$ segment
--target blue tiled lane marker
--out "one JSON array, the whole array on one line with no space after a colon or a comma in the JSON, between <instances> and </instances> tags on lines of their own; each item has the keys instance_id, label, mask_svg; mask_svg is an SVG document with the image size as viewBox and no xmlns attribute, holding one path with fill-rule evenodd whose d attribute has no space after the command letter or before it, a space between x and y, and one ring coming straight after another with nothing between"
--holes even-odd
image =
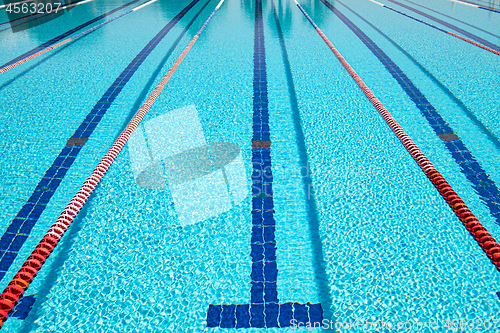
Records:
<instances>
[{"instance_id":1,"label":"blue tiled lane marker","mask_svg":"<svg viewBox=\"0 0 500 333\"><path fill-rule=\"evenodd\" d=\"M14 308L11 316L14 317L25 320L28 315L36 299L35 300L35 295L29 295L21 298L19 302Z\"/></svg>"},{"instance_id":2,"label":"blue tiled lane marker","mask_svg":"<svg viewBox=\"0 0 500 333\"><path fill-rule=\"evenodd\" d=\"M0 67L5 67L38 52L50 46L55 44L60 41L74 33L92 24L97 21L118 11L122 9L139 1L140 0L134 0L126 4L118 7L91 20L88 21L72 29L71 29L64 33L42 44L6 63Z\"/></svg>"},{"instance_id":3,"label":"blue tiled lane marker","mask_svg":"<svg viewBox=\"0 0 500 333\"><path fill-rule=\"evenodd\" d=\"M451 16L441 13L438 11L420 4L408 0L405 1L408 2L414 5L416 5L427 10L438 14L452 20L459 22L464 25L468 26L472 28L480 31L493 37L498 38L500 39L500 36L494 34L489 31L480 28L460 20Z\"/></svg>"},{"instance_id":4,"label":"blue tiled lane marker","mask_svg":"<svg viewBox=\"0 0 500 333\"><path fill-rule=\"evenodd\" d=\"M357 13L351 8L338 0L335 3L339 3L345 7L354 15L371 27L374 30L382 36L402 53L429 78L455 103L459 106L462 110L470 119L492 142L500 150L500 141L491 130L481 122L463 102L456 96L442 83L410 54L393 40L379 29Z\"/></svg>"},{"instance_id":5,"label":"blue tiled lane marker","mask_svg":"<svg viewBox=\"0 0 500 333\"><path fill-rule=\"evenodd\" d=\"M379 60L386 68L402 88L412 100L432 127L434 131L442 140L454 159L460 166L462 172L473 185L476 191L488 207L492 216L496 219L496 223L500 225L500 192L495 184L489 177L477 161L469 150L423 94L393 61L364 33L352 22L335 8L326 0L319 0L324 4L343 22L351 29Z\"/></svg>"},{"instance_id":6,"label":"blue tiled lane marker","mask_svg":"<svg viewBox=\"0 0 500 333\"><path fill-rule=\"evenodd\" d=\"M118 77L99 100L69 140L37 186L28 201L21 209L9 226L0 240L0 281L4 277L43 211L82 148L112 103L135 72L146 58L164 37L177 23L199 0L194 0L171 20L141 51Z\"/></svg>"},{"instance_id":7,"label":"blue tiled lane marker","mask_svg":"<svg viewBox=\"0 0 500 333\"><path fill-rule=\"evenodd\" d=\"M252 267L251 276L251 297L250 304L230 305L209 305L207 316L207 327L236 328L264 328L291 327L293 319L303 324L308 323L319 325L323 319L323 312L321 304L279 303L277 288L277 279L278 273L276 257L275 225L272 182L273 178L271 167L270 135L264 36L261 0L256 0L255 11L253 102L253 123L252 156L253 169L252 178L252 225L251 248Z\"/></svg>"},{"instance_id":8,"label":"blue tiled lane marker","mask_svg":"<svg viewBox=\"0 0 500 333\"><path fill-rule=\"evenodd\" d=\"M472 39L497 51L500 51L500 47L478 36L460 28L452 24L448 23L433 16L425 13L419 10L406 5L394 0L387 0L393 3L409 10L429 19L449 28L454 30ZM384 5L386 8L403 15L423 23L428 24L422 21L405 14L390 7ZM443 31L445 30L439 29Z\"/></svg>"},{"instance_id":9,"label":"blue tiled lane marker","mask_svg":"<svg viewBox=\"0 0 500 333\"><path fill-rule=\"evenodd\" d=\"M460 2L466 4L470 4L477 8L494 12L500 13L500 10L496 9L492 7L486 7L476 3L464 0L461 0L457 2Z\"/></svg>"},{"instance_id":10,"label":"blue tiled lane marker","mask_svg":"<svg viewBox=\"0 0 500 333\"><path fill-rule=\"evenodd\" d=\"M333 302L330 286L330 278L326 271L326 263L324 255L323 245L320 234L320 220L318 214L318 210L314 193L314 187L310 176L302 178L305 197L307 206L306 206L313 257L314 272L318 291L318 297L323 309L323 317L328 320L330 330L325 326L323 329L324 333L333 331L335 317L331 310ZM296 135L300 164L309 171L309 157L307 152L305 135L302 126L302 122L295 87L285 39L274 2L273 0L271 2L284 65L292 113Z\"/></svg>"}]
</instances>

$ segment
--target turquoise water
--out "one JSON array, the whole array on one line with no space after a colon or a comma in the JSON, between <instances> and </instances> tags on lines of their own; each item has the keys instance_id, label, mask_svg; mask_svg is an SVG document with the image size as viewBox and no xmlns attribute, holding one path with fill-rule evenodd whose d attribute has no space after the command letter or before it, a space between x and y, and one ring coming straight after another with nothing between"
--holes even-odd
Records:
<instances>
[{"instance_id":1,"label":"turquoise water","mask_svg":"<svg viewBox=\"0 0 500 333\"><path fill-rule=\"evenodd\" d=\"M440 321L438 332L458 331L442 323L459 319L470 325L464 332L495 332L496 319L500 319L500 274L292 1L274 1L288 56L293 89L290 84L271 1L262 1L265 44L278 273L276 286L280 302L321 303L324 317L342 325L353 321L393 323L393 331L430 332L417 326L397 327L398 323ZM224 210L199 222L183 224L173 184L162 178L163 188L139 187L133 168L138 156L126 145L79 216L24 295L35 295L35 303L25 319L9 318L2 329L9 332L150 332L295 331L294 327L237 329L207 328L208 304L250 304L252 215L252 128L255 2L226 0L144 119L143 131L150 151L155 137L162 142L188 132L189 140L181 140L176 147L198 143L229 142L239 147L242 165L233 171L244 178L233 183L246 194L239 200L232 198ZM189 2L160 0L109 24L76 41L0 75L1 227L4 233L73 133L111 84L139 52ZM376 43L407 75L459 137L494 183L500 185L499 148L500 64L498 56L368 1L345 0L331 3ZM0 283L4 288L127 123L217 5L217 1L199 1L170 31L145 60L118 95L66 174ZM405 91L361 40L320 1L302 1L301 5L477 216L494 237L500 240L500 225L470 180ZM66 31L126 2L96 0L76 7L56 19L20 32L0 31L0 61L1 65ZM446 1L419 0L420 7L404 0L400 1L500 46L500 14ZM197 116L179 128L175 135L157 130L147 135L147 124L159 124L159 118L190 106L195 108ZM442 28L451 30L392 3L380 0L384 4ZM369 332L371 328L338 326L337 331ZM194 201L201 198L197 188L186 194ZM7 15L1 10L0 23L7 22ZM207 185L207 199L215 190Z\"/></svg>"}]
</instances>

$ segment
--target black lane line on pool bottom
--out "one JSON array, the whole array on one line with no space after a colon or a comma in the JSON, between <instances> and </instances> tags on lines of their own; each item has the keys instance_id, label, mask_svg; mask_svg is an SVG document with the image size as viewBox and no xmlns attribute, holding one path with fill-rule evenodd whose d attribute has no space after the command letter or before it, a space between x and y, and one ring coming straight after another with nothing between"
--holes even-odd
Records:
<instances>
[{"instance_id":1,"label":"black lane line on pool bottom","mask_svg":"<svg viewBox=\"0 0 500 333\"><path fill-rule=\"evenodd\" d=\"M500 36L494 34L488 31L472 25L453 17L442 13L438 11L433 9L414 2L409 0L405 0L405 1L418 6L422 8L424 8L432 12L436 13L440 15L461 23L462 24L466 25L474 29L476 29L493 37L498 38L500 39Z\"/></svg>"},{"instance_id":2,"label":"black lane line on pool bottom","mask_svg":"<svg viewBox=\"0 0 500 333\"><path fill-rule=\"evenodd\" d=\"M421 64L410 54L393 40L383 32L371 23L361 16L348 6L338 0L335 1L342 5L350 11L350 12L368 25L382 36L401 52L430 79L455 103L459 106L469 119L471 121L489 138L496 147L500 150L500 141L496 135L478 119L474 113L456 96L428 70Z\"/></svg>"},{"instance_id":3,"label":"black lane line on pool bottom","mask_svg":"<svg viewBox=\"0 0 500 333\"><path fill-rule=\"evenodd\" d=\"M83 122L69 139L63 149L36 187L28 201L21 209L0 239L0 281L4 277L40 216L82 148L112 103L132 76L147 57L164 37L199 0L193 0L162 29L141 51L130 63L107 90L101 98L92 109Z\"/></svg>"},{"instance_id":4,"label":"black lane line on pool bottom","mask_svg":"<svg viewBox=\"0 0 500 333\"><path fill-rule=\"evenodd\" d=\"M8 66L18 61L34 54L48 47L53 45L67 37L72 34L98 21L103 18L112 14L122 9L141 0L134 0L126 4L118 7L91 20L88 21L72 29L71 29L64 33L42 44L6 63L1 66L0 67L1 68Z\"/></svg>"},{"instance_id":5,"label":"black lane line on pool bottom","mask_svg":"<svg viewBox=\"0 0 500 333\"><path fill-rule=\"evenodd\" d=\"M494 44L474 34L460 28L454 25L439 19L435 17L412 7L406 5L394 0L386 0L407 9L429 19L449 28L454 30L476 41L497 51L500 51L500 46ZM397 10L390 7L384 5L384 7L405 16L426 24L427 25L434 27L425 22L410 16ZM436 27L439 30L443 31L447 33L447 31Z\"/></svg>"},{"instance_id":6,"label":"black lane line on pool bottom","mask_svg":"<svg viewBox=\"0 0 500 333\"><path fill-rule=\"evenodd\" d=\"M475 2L469 1L468 2L475 5L480 5L480 3L485 4L483 5L496 6L500 6L500 3L496 4L492 2L495 0L488 0L490 1L484 0L475 0ZM490 7L491 8L495 9L500 10L500 8ZM465 1L461 0L459 0L463 2Z\"/></svg>"},{"instance_id":7,"label":"black lane line on pool bottom","mask_svg":"<svg viewBox=\"0 0 500 333\"><path fill-rule=\"evenodd\" d=\"M323 313L323 317L329 320L328 326L333 328L335 323L332 311L333 302L329 285L330 281L329 277L326 271L326 265L323 248L323 245L320 234L320 223L313 184L310 176L309 160L298 102L290 62L284 36L275 6L273 0L271 2L279 40L287 82L291 108L296 136L301 166L306 168L308 176L302 177L303 181L303 186L307 207L307 214L309 222L311 243L313 252L314 270L318 291L318 297L322 305ZM325 324L323 331L328 332L333 330L328 329Z\"/></svg>"},{"instance_id":8,"label":"black lane line on pool bottom","mask_svg":"<svg viewBox=\"0 0 500 333\"><path fill-rule=\"evenodd\" d=\"M211 1L207 1L186 26L182 32L173 43L169 50L165 54L165 55L156 68L151 74L147 83L143 87L141 92L138 96L134 104L130 109L130 113L124 121L118 133L121 133L126 127L129 122L130 122L137 111L142 105L148 97L148 93L153 86L155 81L161 73L167 61L175 50L183 38L204 9L205 9ZM115 137L118 138L119 134Z\"/></svg>"},{"instance_id":9,"label":"black lane line on pool bottom","mask_svg":"<svg viewBox=\"0 0 500 333\"><path fill-rule=\"evenodd\" d=\"M471 4L475 6L477 6L477 8L481 9L498 13L500 13L500 10L496 9L492 7L486 7L482 5L472 2L464 0L460 0L460 2Z\"/></svg>"},{"instance_id":10,"label":"black lane line on pool bottom","mask_svg":"<svg viewBox=\"0 0 500 333\"><path fill-rule=\"evenodd\" d=\"M352 22L332 5L326 0L319 0L326 6L343 22L348 26L359 39L363 42L385 67L415 104L425 118L438 136L442 140L454 159L459 164L461 171L473 185L476 191L489 208L491 215L495 218L496 223L500 225L500 192L497 187L474 157L470 151L427 99L425 96L403 72L375 43Z\"/></svg>"},{"instance_id":11,"label":"black lane line on pool bottom","mask_svg":"<svg viewBox=\"0 0 500 333\"><path fill-rule=\"evenodd\" d=\"M57 280L59 276L61 267L68 257L73 244L74 239L81 228L81 224L87 214L87 204L82 209L73 223L69 233L66 233L63 239L62 247L54 260L58 265L53 265L46 274L45 278L47 283L43 283L44 288L38 291L35 299L34 295L23 297L13 310L12 317L16 317L20 319L26 319L31 310L36 313L46 300L54 284L52 282ZM202 6L191 20L185 27L182 32L172 45L166 55L158 65L154 73L151 75L150 80L143 88L143 93L146 94L168 59L178 45L200 15L210 2L209 0ZM19 333L25 333L32 332L32 327L34 323L35 319L26 324ZM142 104L143 96L137 99L138 106L132 110L138 110ZM96 194L95 191L87 201L91 202ZM25 301L22 300L27 297L29 298ZM128 123L132 117L125 122Z\"/></svg>"},{"instance_id":12,"label":"black lane line on pool bottom","mask_svg":"<svg viewBox=\"0 0 500 333\"><path fill-rule=\"evenodd\" d=\"M34 304L36 299L34 295L26 295L21 298L18 303L13 309L11 316L12 317L18 318L24 320L28 315Z\"/></svg>"},{"instance_id":13,"label":"black lane line on pool bottom","mask_svg":"<svg viewBox=\"0 0 500 333\"><path fill-rule=\"evenodd\" d=\"M252 179L252 219L251 252L252 264L251 277L250 304L230 304L216 305L210 304L207 314L207 327L236 328L272 328L293 326L293 320L304 325L308 323L320 325L323 319L323 313L321 304L279 303L277 288L277 281L278 273L276 251L274 206L272 185L273 179L272 171L267 82L266 61L261 0L255 1L254 63L253 90L253 118L252 161L253 166Z\"/></svg>"}]
</instances>

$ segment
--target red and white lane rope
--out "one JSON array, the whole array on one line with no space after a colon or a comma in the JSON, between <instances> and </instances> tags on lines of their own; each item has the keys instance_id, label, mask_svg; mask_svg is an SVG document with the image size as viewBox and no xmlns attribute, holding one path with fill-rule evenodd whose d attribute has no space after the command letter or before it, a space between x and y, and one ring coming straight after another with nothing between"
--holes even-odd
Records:
<instances>
[{"instance_id":1,"label":"red and white lane rope","mask_svg":"<svg viewBox=\"0 0 500 333\"><path fill-rule=\"evenodd\" d=\"M153 104L184 59L197 40L199 36L213 16L225 0L221 0L197 33L192 39L147 99L124 129L108 151L98 164L79 190L70 201L59 217L42 239L0 296L0 328L7 319L9 314L27 289L51 253L84 205L101 180L132 134Z\"/></svg>"},{"instance_id":2,"label":"red and white lane rope","mask_svg":"<svg viewBox=\"0 0 500 333\"><path fill-rule=\"evenodd\" d=\"M404 130L363 81L360 77L318 27L296 0L293 0L331 50L373 105L399 139L420 167L465 226L499 271L500 271L500 246L492 236L478 220L460 197L441 174L437 170Z\"/></svg>"},{"instance_id":3,"label":"red and white lane rope","mask_svg":"<svg viewBox=\"0 0 500 333\"><path fill-rule=\"evenodd\" d=\"M476 42L472 40L459 35L449 31L446 31L446 33L452 36L462 40L471 44L478 47L495 54L500 56L500 52L482 44Z\"/></svg>"},{"instance_id":4,"label":"red and white lane rope","mask_svg":"<svg viewBox=\"0 0 500 333\"><path fill-rule=\"evenodd\" d=\"M468 38L459 35L454 33L447 30L445 30L434 25L404 13L391 7L381 3L374 0L368 0L371 2L378 5L400 14L417 21L431 27L443 32L454 37L469 43L480 48L497 55L500 55L500 52L492 48L474 41Z\"/></svg>"},{"instance_id":5,"label":"red and white lane rope","mask_svg":"<svg viewBox=\"0 0 500 333\"><path fill-rule=\"evenodd\" d=\"M473 7L490 11L500 13L500 10L492 7L489 7L476 4L465 1L454 0L450 0L450 1L465 5Z\"/></svg>"},{"instance_id":6,"label":"red and white lane rope","mask_svg":"<svg viewBox=\"0 0 500 333\"><path fill-rule=\"evenodd\" d=\"M16 67L50 51L61 46L77 39L96 30L104 25L122 17L128 14L138 10L158 0L150 0L118 16L101 23L98 25L66 39L58 43L44 49L7 66L0 68L0 74L4 73Z\"/></svg>"}]
</instances>

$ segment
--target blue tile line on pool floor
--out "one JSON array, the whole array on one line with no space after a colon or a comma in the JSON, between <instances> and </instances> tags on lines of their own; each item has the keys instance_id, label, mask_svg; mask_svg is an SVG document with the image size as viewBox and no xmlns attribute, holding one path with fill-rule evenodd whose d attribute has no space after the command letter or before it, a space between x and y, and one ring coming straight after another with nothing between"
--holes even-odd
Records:
<instances>
[{"instance_id":1,"label":"blue tile line on pool floor","mask_svg":"<svg viewBox=\"0 0 500 333\"><path fill-rule=\"evenodd\" d=\"M193 0L162 29L141 51L130 63L107 90L72 136L36 187L28 201L21 209L0 239L0 281L4 277L43 211L76 158L81 149L95 129L107 110L129 80L146 58L164 37L199 0Z\"/></svg>"},{"instance_id":2,"label":"blue tile line on pool floor","mask_svg":"<svg viewBox=\"0 0 500 333\"><path fill-rule=\"evenodd\" d=\"M386 68L402 88L412 100L433 129L436 134L441 138L454 159L459 164L461 171L473 185L476 191L489 208L491 215L495 218L496 223L500 225L500 192L497 187L480 165L469 150L423 94L393 61L364 33L352 22L326 0L319 0L324 4L343 22L351 29L379 60Z\"/></svg>"},{"instance_id":3,"label":"blue tile line on pool floor","mask_svg":"<svg viewBox=\"0 0 500 333\"><path fill-rule=\"evenodd\" d=\"M251 273L251 297L250 304L226 305L210 305L207 314L207 327L236 328L267 328L288 327L292 326L292 320L303 323L320 323L323 319L323 311L320 303L314 304L286 303L280 304L277 291L277 281L278 271L276 257L275 225L272 181L269 118L263 20L261 0L256 0L255 11L255 28L253 94L253 123L252 156L253 171L252 176L252 224L251 247L252 268Z\"/></svg>"},{"instance_id":4,"label":"blue tile line on pool floor","mask_svg":"<svg viewBox=\"0 0 500 333\"><path fill-rule=\"evenodd\" d=\"M35 301L36 300L35 295L28 295L22 297L14 308L12 313L11 316L14 317L25 320L28 315Z\"/></svg>"},{"instance_id":5,"label":"blue tile line on pool floor","mask_svg":"<svg viewBox=\"0 0 500 333\"><path fill-rule=\"evenodd\" d=\"M416 66L435 84L462 110L474 125L478 127L499 150L500 148L500 141L490 129L482 123L472 111L456 96L427 69L421 64L410 54L387 35L348 6L340 1L336 0L336 2L347 8L350 12L368 25L374 30L382 36L397 49L401 52Z\"/></svg>"},{"instance_id":6,"label":"blue tile line on pool floor","mask_svg":"<svg viewBox=\"0 0 500 333\"><path fill-rule=\"evenodd\" d=\"M482 5L472 2L464 0L460 0L459 2L471 4L475 6L477 6L477 8L494 12L499 13L500 13L500 10L492 7L486 7Z\"/></svg>"},{"instance_id":7,"label":"blue tile line on pool floor","mask_svg":"<svg viewBox=\"0 0 500 333\"><path fill-rule=\"evenodd\" d=\"M313 267L319 300L323 310L323 317L328 320L331 328L333 327L335 316L331 310L333 306L333 299L331 293L330 282L330 278L326 270L327 265L324 254L323 245L320 233L320 222L313 183L311 176L302 177L302 183L305 195L307 214L313 258ZM301 166L306 168L310 175L309 162L309 158L304 131L302 125L303 121L301 118L293 76L284 35L281 26L276 8L273 0L271 0L273 13L280 46L289 95L291 111L293 119L298 150L298 154ZM323 332L329 332L334 330L329 330L328 327L323 327Z\"/></svg>"},{"instance_id":8,"label":"blue tile line on pool floor","mask_svg":"<svg viewBox=\"0 0 500 333\"><path fill-rule=\"evenodd\" d=\"M50 46L55 44L60 41L72 34L98 21L103 18L112 14L122 9L141 0L133 0L133 1L118 7L108 12L103 14L80 25L65 32L65 33L61 34L42 44L6 63L0 67L1 68L8 66L16 62L34 54Z\"/></svg>"},{"instance_id":9,"label":"blue tile line on pool floor","mask_svg":"<svg viewBox=\"0 0 500 333\"><path fill-rule=\"evenodd\" d=\"M466 25L472 28L480 31L493 37L498 38L500 39L500 36L494 34L489 31L483 29L476 26L470 24L466 22L453 17L442 13L438 11L420 4L413 2L409 0L405 0L405 1L418 6L424 8L429 11L436 13L449 19L459 22L464 25Z\"/></svg>"},{"instance_id":10,"label":"blue tile line on pool floor","mask_svg":"<svg viewBox=\"0 0 500 333\"><path fill-rule=\"evenodd\" d=\"M454 25L439 19L433 16L411 7L394 0L387 0L393 3L409 10L429 19L449 28L454 30L476 41L497 51L500 51L500 46L494 44L478 36L458 27ZM398 13L418 21L427 24L426 22L419 20L397 10L390 7L384 5L384 7ZM440 29L441 30L447 32L444 30Z\"/></svg>"}]
</instances>

